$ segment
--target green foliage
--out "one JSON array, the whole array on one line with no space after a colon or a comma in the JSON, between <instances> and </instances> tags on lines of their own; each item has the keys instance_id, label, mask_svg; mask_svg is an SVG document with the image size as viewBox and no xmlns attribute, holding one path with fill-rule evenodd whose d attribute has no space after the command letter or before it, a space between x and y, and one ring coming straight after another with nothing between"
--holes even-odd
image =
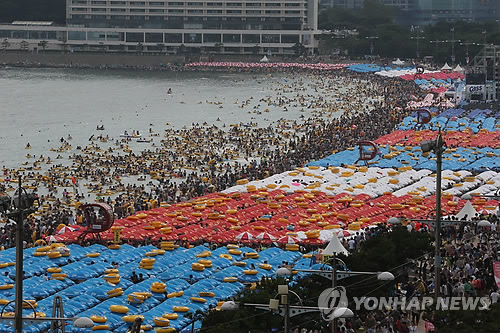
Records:
<instances>
[{"instance_id":1,"label":"green foliage","mask_svg":"<svg viewBox=\"0 0 500 333\"><path fill-rule=\"evenodd\" d=\"M468 332L469 333L483 333L500 332L500 304L498 303L492 305L489 310L465 310L443 311L426 311L423 316L423 318L432 322L440 333Z\"/></svg>"},{"instance_id":2,"label":"green foliage","mask_svg":"<svg viewBox=\"0 0 500 333\"><path fill-rule=\"evenodd\" d=\"M405 227L396 227L392 232L379 235L371 238L363 243L358 251L343 259L349 269L356 271L366 271L375 272L390 271L395 275L396 279L395 283L399 282L398 276L402 273L404 265L408 263L410 259L414 259L433 251L430 234L415 232L408 232ZM393 287L394 283L387 283L383 281L379 281L373 278L369 279L365 276L359 276L340 281L340 284L345 284L349 296L365 296L363 295L378 296L385 295Z\"/></svg>"},{"instance_id":3,"label":"green foliage","mask_svg":"<svg viewBox=\"0 0 500 333\"><path fill-rule=\"evenodd\" d=\"M295 56L299 57L307 54L307 50L305 46L301 43L297 42L297 44L296 42L292 48L294 51Z\"/></svg>"},{"instance_id":4,"label":"green foliage","mask_svg":"<svg viewBox=\"0 0 500 333\"><path fill-rule=\"evenodd\" d=\"M500 39L500 33L496 22L473 23L469 22L439 22L433 25L418 28L412 31L407 27L401 27L395 23L395 14L391 7L385 6L378 0L366 0L363 9L359 10L340 8L325 10L320 13L318 25L320 29L333 31L338 30L349 30L359 33L342 39L337 36L322 35L322 43L326 49L340 48L348 51L351 56L357 57L370 54L370 41L366 37L379 37L373 40L374 50L373 54L383 57L396 58L415 58L417 49L417 41L414 37L425 37L418 41L419 45L420 56L433 56L437 62L451 61L452 42L431 43L431 41L450 41L455 38L454 48L457 63L465 63L467 49L471 60L482 48L484 43L497 43ZM460 43L476 43L467 46ZM454 36L450 29L455 28Z\"/></svg>"},{"instance_id":5,"label":"green foliage","mask_svg":"<svg viewBox=\"0 0 500 333\"><path fill-rule=\"evenodd\" d=\"M352 271L386 271L406 263L409 259L418 257L432 249L429 235L425 233L409 233L405 227L396 228L390 233L386 233L373 237L364 243L358 251L348 257L339 256ZM208 314L203 321L202 332L228 332L269 331L273 328L282 328L283 320L280 316L249 306L241 306L241 304L269 304L269 300L277 296L278 285L287 283L281 278L265 280L258 284L253 292L248 289L243 292L236 301L240 302L240 309L236 311L213 311ZM349 297L367 295L374 296L383 295L395 284L379 281L372 276L362 276L339 280L337 284L346 286ZM323 291L331 286L331 281L320 276L312 275L292 285L289 289L299 295L304 306L317 306L318 297ZM315 328L326 323L321 318L319 312L292 317L290 323L292 328L298 326L302 327ZM291 305L299 304L298 298L291 295L289 300ZM391 271L397 276L398 269Z\"/></svg>"}]
</instances>

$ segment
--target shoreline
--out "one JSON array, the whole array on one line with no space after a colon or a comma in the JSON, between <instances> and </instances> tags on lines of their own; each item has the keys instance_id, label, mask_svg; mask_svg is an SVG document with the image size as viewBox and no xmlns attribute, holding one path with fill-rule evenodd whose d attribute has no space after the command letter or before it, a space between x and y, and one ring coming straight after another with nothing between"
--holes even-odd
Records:
<instances>
[{"instance_id":1,"label":"shoreline","mask_svg":"<svg viewBox=\"0 0 500 333\"><path fill-rule=\"evenodd\" d=\"M55 68L116 69L139 70L153 70L202 71L200 67L187 69L186 64L202 61L203 56L195 55L160 55L138 54L123 54L115 53L111 54L99 53L54 53L50 52L44 53L5 51L0 52L0 68L10 67L23 68ZM286 63L296 62L307 64L313 64L318 62L332 64L341 64L352 63L354 60L340 59L333 61L323 57L311 59L313 61L303 61L303 59L293 58L273 57L271 63L281 62ZM261 55L253 56L228 56L220 55L210 62L231 62L260 63ZM356 60L356 63L363 63L363 60ZM216 71L216 68L209 68L210 71Z\"/></svg>"}]
</instances>

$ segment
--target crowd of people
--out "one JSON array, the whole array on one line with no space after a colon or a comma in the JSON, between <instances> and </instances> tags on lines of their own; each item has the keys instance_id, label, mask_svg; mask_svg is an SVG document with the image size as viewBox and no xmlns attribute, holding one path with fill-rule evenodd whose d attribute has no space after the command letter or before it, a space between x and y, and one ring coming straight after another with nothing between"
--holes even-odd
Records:
<instances>
[{"instance_id":1,"label":"crowd of people","mask_svg":"<svg viewBox=\"0 0 500 333\"><path fill-rule=\"evenodd\" d=\"M486 305L491 308L500 301L500 296L493 270L493 262L500 260L500 249L498 244L500 237L500 220L496 214L478 214L470 219L456 220L455 224L445 227L442 231L442 238L443 244L441 248L442 265L440 271L440 281L439 296L444 299L454 297L466 298L482 297L488 301L477 302L478 306ZM372 333L386 333L433 332L435 327L451 325L446 317L435 320L432 311L424 312L420 306L412 307L402 308L388 308L371 311L362 311L356 314L355 318L339 324L336 332L357 332L361 330ZM430 253L413 263L401 276L401 287L398 294L392 294L387 296L399 295L401 299L405 296L406 304L411 304L412 300L417 300L420 305L424 296L433 297L435 292L434 255ZM422 228L417 231L409 222L408 227L409 232L429 232L428 228ZM492 224L487 227L477 226L480 220L487 220ZM435 323L431 327L424 325L427 320Z\"/></svg>"},{"instance_id":2,"label":"crowd of people","mask_svg":"<svg viewBox=\"0 0 500 333\"><path fill-rule=\"evenodd\" d=\"M39 216L30 216L25 239L34 241L54 233L59 224L73 224L81 220L81 212L74 209L74 202L93 201L93 195L97 201L110 203L119 219L134 212L151 208L151 201L173 203L188 200L208 193L220 191L236 184L237 179L260 179L301 166L310 161L325 157L335 150L341 150L354 146L361 140L372 140L385 133L390 133L407 113L405 107L411 96L423 96L423 92L411 82L342 70L329 73L313 72L307 73L316 94L309 93L304 87L306 80L283 80L277 88L277 94L273 97L266 97L252 104L250 100L241 102L240 108L252 108L247 112L261 113L270 105L282 108L300 108L310 114L294 120L282 120L262 128L256 123L227 126L223 124L194 124L189 128L176 129L167 128L161 142L155 142L148 148L136 153L129 148L130 138L112 139L107 135L92 136L90 144L69 156L71 167L56 163L63 152L69 150L70 142L62 137L58 158L50 160L49 156L40 156L24 166L24 182L31 182L32 187L38 189L41 202L47 206ZM0 245L13 246L13 227L7 223L0 232ZM4 178L17 179L18 170L3 168ZM15 183L0 183L0 192L14 190ZM344 91L338 86L349 86L349 91ZM151 136L158 133L150 129ZM42 173L44 164L48 169Z\"/></svg>"}]
</instances>

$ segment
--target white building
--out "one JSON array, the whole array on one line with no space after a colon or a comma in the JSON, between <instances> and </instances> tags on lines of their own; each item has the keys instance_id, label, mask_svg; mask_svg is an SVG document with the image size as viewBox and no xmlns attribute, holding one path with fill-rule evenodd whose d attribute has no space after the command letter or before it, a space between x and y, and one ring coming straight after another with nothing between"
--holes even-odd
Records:
<instances>
[{"instance_id":1,"label":"white building","mask_svg":"<svg viewBox=\"0 0 500 333\"><path fill-rule=\"evenodd\" d=\"M16 22L11 25L0 25L0 41L4 41L3 48L46 49L64 49L68 51L137 52L151 52L176 53L182 44L187 49L192 48L202 51L230 54L249 54L253 53L294 54L293 46L297 43L302 43L310 54L316 49L318 43L313 36L317 34L318 0L222 0L178 1L66 0L67 27L60 27L42 22Z\"/></svg>"}]
</instances>

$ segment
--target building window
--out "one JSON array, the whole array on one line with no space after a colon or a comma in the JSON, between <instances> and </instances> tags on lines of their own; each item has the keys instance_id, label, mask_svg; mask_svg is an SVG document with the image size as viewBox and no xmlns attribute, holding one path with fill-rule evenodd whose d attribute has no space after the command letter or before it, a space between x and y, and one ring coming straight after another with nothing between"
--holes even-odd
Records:
<instances>
[{"instance_id":1,"label":"building window","mask_svg":"<svg viewBox=\"0 0 500 333\"><path fill-rule=\"evenodd\" d=\"M68 40L86 40L86 33L83 31L69 31L68 34Z\"/></svg>"},{"instance_id":2,"label":"building window","mask_svg":"<svg viewBox=\"0 0 500 333\"><path fill-rule=\"evenodd\" d=\"M106 35L106 39L109 41L123 41L124 39L124 34L119 32L107 32Z\"/></svg>"},{"instance_id":3,"label":"building window","mask_svg":"<svg viewBox=\"0 0 500 333\"><path fill-rule=\"evenodd\" d=\"M284 43L296 43L300 42L300 36L298 35L282 35L281 38L281 42Z\"/></svg>"},{"instance_id":4,"label":"building window","mask_svg":"<svg viewBox=\"0 0 500 333\"><path fill-rule=\"evenodd\" d=\"M126 5L126 2L124 1L111 1L111 5Z\"/></svg>"},{"instance_id":5,"label":"building window","mask_svg":"<svg viewBox=\"0 0 500 333\"><path fill-rule=\"evenodd\" d=\"M111 10L110 8L111 12L126 12L126 9L122 8L111 8Z\"/></svg>"},{"instance_id":6,"label":"building window","mask_svg":"<svg viewBox=\"0 0 500 333\"><path fill-rule=\"evenodd\" d=\"M91 1L91 4L94 5L106 5L106 1L99 0L101 1Z\"/></svg>"},{"instance_id":7,"label":"building window","mask_svg":"<svg viewBox=\"0 0 500 333\"><path fill-rule=\"evenodd\" d=\"M202 41L202 34L200 33L185 33L184 36L184 42L187 43L201 43Z\"/></svg>"},{"instance_id":8,"label":"building window","mask_svg":"<svg viewBox=\"0 0 500 333\"><path fill-rule=\"evenodd\" d=\"M164 6L164 2L152 1L154 2L150 2L149 5L152 6Z\"/></svg>"},{"instance_id":9,"label":"building window","mask_svg":"<svg viewBox=\"0 0 500 333\"><path fill-rule=\"evenodd\" d=\"M246 10L246 13L249 14L261 14L261 11L259 10Z\"/></svg>"},{"instance_id":10,"label":"building window","mask_svg":"<svg viewBox=\"0 0 500 333\"><path fill-rule=\"evenodd\" d=\"M163 34L161 33L146 33L145 36L145 41L151 43L162 43L163 41Z\"/></svg>"},{"instance_id":11,"label":"building window","mask_svg":"<svg viewBox=\"0 0 500 333\"><path fill-rule=\"evenodd\" d=\"M85 0L72 0L72 4L82 5L86 5L87 3L87 1Z\"/></svg>"},{"instance_id":12,"label":"building window","mask_svg":"<svg viewBox=\"0 0 500 333\"><path fill-rule=\"evenodd\" d=\"M207 7L222 7L222 2L218 2L212 3L208 2L207 5Z\"/></svg>"},{"instance_id":13,"label":"building window","mask_svg":"<svg viewBox=\"0 0 500 333\"><path fill-rule=\"evenodd\" d=\"M300 7L300 4L298 3L286 3L285 6L288 7Z\"/></svg>"},{"instance_id":14,"label":"building window","mask_svg":"<svg viewBox=\"0 0 500 333\"><path fill-rule=\"evenodd\" d=\"M87 8L72 8L72 11L75 12L87 12Z\"/></svg>"},{"instance_id":15,"label":"building window","mask_svg":"<svg viewBox=\"0 0 500 333\"><path fill-rule=\"evenodd\" d=\"M171 6L184 6L184 3L182 2L168 2L168 5Z\"/></svg>"},{"instance_id":16,"label":"building window","mask_svg":"<svg viewBox=\"0 0 500 333\"><path fill-rule=\"evenodd\" d=\"M246 3L246 7L261 7L261 3Z\"/></svg>"},{"instance_id":17,"label":"building window","mask_svg":"<svg viewBox=\"0 0 500 333\"><path fill-rule=\"evenodd\" d=\"M135 33L127 32L126 35L126 42L144 42L144 34L142 33Z\"/></svg>"},{"instance_id":18,"label":"building window","mask_svg":"<svg viewBox=\"0 0 500 333\"><path fill-rule=\"evenodd\" d=\"M265 6L268 7L279 7L282 5L279 3L266 3Z\"/></svg>"},{"instance_id":19,"label":"building window","mask_svg":"<svg viewBox=\"0 0 500 333\"><path fill-rule=\"evenodd\" d=\"M204 34L203 37L203 42L214 43L220 43L221 41L221 35L219 34Z\"/></svg>"},{"instance_id":20,"label":"building window","mask_svg":"<svg viewBox=\"0 0 500 333\"><path fill-rule=\"evenodd\" d=\"M169 8L168 13L184 13L184 10L182 9L170 9Z\"/></svg>"},{"instance_id":21,"label":"building window","mask_svg":"<svg viewBox=\"0 0 500 333\"><path fill-rule=\"evenodd\" d=\"M131 8L130 11L132 13L144 13L145 11L145 9L141 9Z\"/></svg>"},{"instance_id":22,"label":"building window","mask_svg":"<svg viewBox=\"0 0 500 333\"><path fill-rule=\"evenodd\" d=\"M182 34L180 33L165 33L165 43L182 43Z\"/></svg>"},{"instance_id":23,"label":"building window","mask_svg":"<svg viewBox=\"0 0 500 333\"><path fill-rule=\"evenodd\" d=\"M229 14L240 14L243 12L240 10L227 10L226 13Z\"/></svg>"},{"instance_id":24,"label":"building window","mask_svg":"<svg viewBox=\"0 0 500 333\"><path fill-rule=\"evenodd\" d=\"M227 3L226 6L231 7L241 7L242 5L242 3Z\"/></svg>"},{"instance_id":25,"label":"building window","mask_svg":"<svg viewBox=\"0 0 500 333\"><path fill-rule=\"evenodd\" d=\"M94 12L106 12L106 8L92 8L91 11Z\"/></svg>"},{"instance_id":26,"label":"building window","mask_svg":"<svg viewBox=\"0 0 500 333\"><path fill-rule=\"evenodd\" d=\"M164 13L164 9L149 9L149 12L152 13Z\"/></svg>"},{"instance_id":27,"label":"building window","mask_svg":"<svg viewBox=\"0 0 500 333\"><path fill-rule=\"evenodd\" d=\"M87 32L87 40L102 41L103 41L106 39L105 32L94 32L91 31Z\"/></svg>"},{"instance_id":28,"label":"building window","mask_svg":"<svg viewBox=\"0 0 500 333\"><path fill-rule=\"evenodd\" d=\"M250 43L254 44L256 43L260 43L260 35L256 34L244 34L242 35L243 41L243 43Z\"/></svg>"},{"instance_id":29,"label":"building window","mask_svg":"<svg viewBox=\"0 0 500 333\"><path fill-rule=\"evenodd\" d=\"M130 1L130 6L145 6L145 2L143 1Z\"/></svg>"},{"instance_id":30,"label":"building window","mask_svg":"<svg viewBox=\"0 0 500 333\"><path fill-rule=\"evenodd\" d=\"M222 14L222 10L207 10L207 14Z\"/></svg>"},{"instance_id":31,"label":"building window","mask_svg":"<svg viewBox=\"0 0 500 333\"><path fill-rule=\"evenodd\" d=\"M241 43L241 35L237 34L224 34L223 37L223 42L226 43Z\"/></svg>"},{"instance_id":32,"label":"building window","mask_svg":"<svg viewBox=\"0 0 500 333\"><path fill-rule=\"evenodd\" d=\"M300 14L300 10L285 10L285 14Z\"/></svg>"},{"instance_id":33,"label":"building window","mask_svg":"<svg viewBox=\"0 0 500 333\"><path fill-rule=\"evenodd\" d=\"M276 14L280 14L280 11L278 10L267 10L266 9L265 14L271 14L275 15Z\"/></svg>"},{"instance_id":34,"label":"building window","mask_svg":"<svg viewBox=\"0 0 500 333\"><path fill-rule=\"evenodd\" d=\"M188 6L203 6L203 3L201 2L188 2Z\"/></svg>"},{"instance_id":35,"label":"building window","mask_svg":"<svg viewBox=\"0 0 500 333\"><path fill-rule=\"evenodd\" d=\"M198 9L194 10L188 10L188 14L203 14L203 10L199 10Z\"/></svg>"}]
</instances>

